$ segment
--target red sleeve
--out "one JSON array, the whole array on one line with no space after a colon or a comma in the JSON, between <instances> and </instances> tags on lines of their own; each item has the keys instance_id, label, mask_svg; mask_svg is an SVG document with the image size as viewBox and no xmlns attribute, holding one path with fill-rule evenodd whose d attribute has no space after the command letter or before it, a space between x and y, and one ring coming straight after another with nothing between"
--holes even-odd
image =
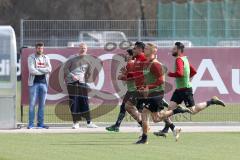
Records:
<instances>
[{"instance_id":1,"label":"red sleeve","mask_svg":"<svg viewBox=\"0 0 240 160\"><path fill-rule=\"evenodd\" d=\"M138 86L136 87L143 86L144 82L143 67L145 63L146 58L145 57L143 52L142 54L141 54L137 56L133 66L133 70L131 72L127 73L127 81L135 80L133 81L135 81L135 85Z\"/></svg>"},{"instance_id":2,"label":"red sleeve","mask_svg":"<svg viewBox=\"0 0 240 160\"><path fill-rule=\"evenodd\" d=\"M168 76L171 77L183 77L184 73L183 69L184 71L184 63L180 57L176 59L176 72L175 73L171 72L168 73Z\"/></svg>"},{"instance_id":3,"label":"red sleeve","mask_svg":"<svg viewBox=\"0 0 240 160\"><path fill-rule=\"evenodd\" d=\"M190 64L189 63L190 67L190 77L192 77L197 73L194 67Z\"/></svg>"},{"instance_id":4,"label":"red sleeve","mask_svg":"<svg viewBox=\"0 0 240 160\"><path fill-rule=\"evenodd\" d=\"M141 78L143 78L143 72L141 71L136 71L132 72L129 72L126 77L128 78L125 80L129 81L134 80Z\"/></svg>"},{"instance_id":5,"label":"red sleeve","mask_svg":"<svg viewBox=\"0 0 240 160\"><path fill-rule=\"evenodd\" d=\"M163 75L162 68L161 64L157 63L153 63L151 66L150 71L156 78L156 81L151 84L148 85L148 88L151 89L155 88L162 84L163 84Z\"/></svg>"},{"instance_id":6,"label":"red sleeve","mask_svg":"<svg viewBox=\"0 0 240 160\"><path fill-rule=\"evenodd\" d=\"M120 80L127 81L131 81L137 79L135 78L139 76L138 72L134 71L134 63L127 63L126 68L127 71L125 76L120 79Z\"/></svg>"},{"instance_id":7,"label":"red sleeve","mask_svg":"<svg viewBox=\"0 0 240 160\"><path fill-rule=\"evenodd\" d=\"M143 67L145 63L143 62L145 61L139 61L141 62L132 64L130 71L129 69L127 73L127 78L128 80L132 80L136 79L143 78Z\"/></svg>"}]
</instances>

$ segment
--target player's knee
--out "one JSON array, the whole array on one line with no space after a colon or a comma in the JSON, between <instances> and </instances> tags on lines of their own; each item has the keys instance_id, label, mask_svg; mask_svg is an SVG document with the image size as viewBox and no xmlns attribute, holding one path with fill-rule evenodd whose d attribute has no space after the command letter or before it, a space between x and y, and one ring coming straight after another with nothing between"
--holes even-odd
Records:
<instances>
[{"instance_id":1,"label":"player's knee","mask_svg":"<svg viewBox=\"0 0 240 160\"><path fill-rule=\"evenodd\" d=\"M143 107L142 114L144 114L144 115L148 113L148 111L145 107L144 109Z\"/></svg>"},{"instance_id":2,"label":"player's knee","mask_svg":"<svg viewBox=\"0 0 240 160\"><path fill-rule=\"evenodd\" d=\"M176 109L177 105L177 103L171 101L168 107L168 110L172 110Z\"/></svg>"},{"instance_id":3,"label":"player's knee","mask_svg":"<svg viewBox=\"0 0 240 160\"><path fill-rule=\"evenodd\" d=\"M147 123L148 119L148 113L147 112L143 112L140 114L141 116L142 121L146 121Z\"/></svg>"},{"instance_id":4,"label":"player's knee","mask_svg":"<svg viewBox=\"0 0 240 160\"><path fill-rule=\"evenodd\" d=\"M170 107L169 105L168 110L173 110L177 108L173 106Z\"/></svg>"},{"instance_id":5,"label":"player's knee","mask_svg":"<svg viewBox=\"0 0 240 160\"><path fill-rule=\"evenodd\" d=\"M157 122L159 122L163 121L166 117L163 115L161 113L157 119Z\"/></svg>"},{"instance_id":6,"label":"player's knee","mask_svg":"<svg viewBox=\"0 0 240 160\"><path fill-rule=\"evenodd\" d=\"M126 105L125 108L128 112L130 111L131 107L130 105Z\"/></svg>"},{"instance_id":7,"label":"player's knee","mask_svg":"<svg viewBox=\"0 0 240 160\"><path fill-rule=\"evenodd\" d=\"M158 123L159 121L159 116L155 115L151 117L153 118L152 119L154 123Z\"/></svg>"},{"instance_id":8,"label":"player's knee","mask_svg":"<svg viewBox=\"0 0 240 160\"><path fill-rule=\"evenodd\" d=\"M134 108L132 103L128 102L125 104L125 108L128 109Z\"/></svg>"},{"instance_id":9,"label":"player's knee","mask_svg":"<svg viewBox=\"0 0 240 160\"><path fill-rule=\"evenodd\" d=\"M142 117L142 123L145 124L148 122L147 118Z\"/></svg>"}]
</instances>

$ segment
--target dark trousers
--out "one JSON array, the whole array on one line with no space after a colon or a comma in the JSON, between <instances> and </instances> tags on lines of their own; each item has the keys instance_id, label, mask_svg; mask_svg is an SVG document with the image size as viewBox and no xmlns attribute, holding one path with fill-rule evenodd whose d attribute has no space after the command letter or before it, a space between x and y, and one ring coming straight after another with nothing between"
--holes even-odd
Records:
<instances>
[{"instance_id":1,"label":"dark trousers","mask_svg":"<svg viewBox=\"0 0 240 160\"><path fill-rule=\"evenodd\" d=\"M71 112L73 120L74 123L80 121L82 118L83 117L86 119L87 123L90 123L91 119L89 108L88 93L88 88L87 84L83 83L79 83L78 81L76 82L67 84L67 88L69 96L69 105Z\"/></svg>"}]
</instances>

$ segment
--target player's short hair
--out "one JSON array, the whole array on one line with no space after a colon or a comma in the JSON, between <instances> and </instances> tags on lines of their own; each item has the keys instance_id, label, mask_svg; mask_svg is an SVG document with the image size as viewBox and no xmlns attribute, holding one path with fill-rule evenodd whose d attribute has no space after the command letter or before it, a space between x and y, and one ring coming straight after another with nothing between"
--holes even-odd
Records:
<instances>
[{"instance_id":1,"label":"player's short hair","mask_svg":"<svg viewBox=\"0 0 240 160\"><path fill-rule=\"evenodd\" d=\"M79 45L79 47L82 46L86 46L87 48L87 44L83 42L82 41Z\"/></svg>"},{"instance_id":2,"label":"player's short hair","mask_svg":"<svg viewBox=\"0 0 240 160\"><path fill-rule=\"evenodd\" d=\"M156 47L158 46L152 43L148 43L145 45L147 45L153 50L151 51L155 51L156 52L158 47Z\"/></svg>"},{"instance_id":3,"label":"player's short hair","mask_svg":"<svg viewBox=\"0 0 240 160\"><path fill-rule=\"evenodd\" d=\"M127 49L127 52L129 56L133 56L133 50L131 49Z\"/></svg>"},{"instance_id":4,"label":"player's short hair","mask_svg":"<svg viewBox=\"0 0 240 160\"><path fill-rule=\"evenodd\" d=\"M176 42L175 45L176 47L177 45L177 49L180 49L182 53L184 50L184 44L180 42Z\"/></svg>"},{"instance_id":5,"label":"player's short hair","mask_svg":"<svg viewBox=\"0 0 240 160\"><path fill-rule=\"evenodd\" d=\"M36 42L35 47L38 48L36 47L40 47L44 46L44 43L42 42Z\"/></svg>"},{"instance_id":6,"label":"player's short hair","mask_svg":"<svg viewBox=\"0 0 240 160\"><path fill-rule=\"evenodd\" d=\"M136 47L137 45L137 47L142 49L143 51L145 47L145 44L143 42L139 41L138 40L135 44Z\"/></svg>"}]
</instances>

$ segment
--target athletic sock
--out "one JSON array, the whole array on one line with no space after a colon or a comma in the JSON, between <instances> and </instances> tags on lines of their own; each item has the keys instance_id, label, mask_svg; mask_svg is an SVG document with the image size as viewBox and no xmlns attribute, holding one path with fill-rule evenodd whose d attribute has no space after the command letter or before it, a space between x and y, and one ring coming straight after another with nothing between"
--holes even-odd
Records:
<instances>
[{"instance_id":1,"label":"athletic sock","mask_svg":"<svg viewBox=\"0 0 240 160\"><path fill-rule=\"evenodd\" d=\"M142 121L141 121L139 122L138 123L142 128Z\"/></svg>"},{"instance_id":2,"label":"athletic sock","mask_svg":"<svg viewBox=\"0 0 240 160\"><path fill-rule=\"evenodd\" d=\"M121 113L121 111L118 116L118 118L115 124L116 127L118 127L122 124L121 123L123 120L125 116L125 113Z\"/></svg>"},{"instance_id":3,"label":"athletic sock","mask_svg":"<svg viewBox=\"0 0 240 160\"><path fill-rule=\"evenodd\" d=\"M177 108L173 110L173 116L175 114L182 113L183 112L181 108L177 107Z\"/></svg>"},{"instance_id":4,"label":"athletic sock","mask_svg":"<svg viewBox=\"0 0 240 160\"><path fill-rule=\"evenodd\" d=\"M166 126L160 131L163 133L168 133L169 127L170 126Z\"/></svg>"},{"instance_id":5,"label":"athletic sock","mask_svg":"<svg viewBox=\"0 0 240 160\"><path fill-rule=\"evenodd\" d=\"M147 140L147 135L143 133L142 135L142 139L145 140Z\"/></svg>"},{"instance_id":6,"label":"athletic sock","mask_svg":"<svg viewBox=\"0 0 240 160\"><path fill-rule=\"evenodd\" d=\"M175 127L175 126L172 122L169 126L169 127L173 132Z\"/></svg>"},{"instance_id":7,"label":"athletic sock","mask_svg":"<svg viewBox=\"0 0 240 160\"><path fill-rule=\"evenodd\" d=\"M212 105L212 100L208 100L210 101L207 101L207 107L211 105Z\"/></svg>"},{"instance_id":8,"label":"athletic sock","mask_svg":"<svg viewBox=\"0 0 240 160\"><path fill-rule=\"evenodd\" d=\"M126 111L125 108L125 103L122 103L120 107L120 111L116 122L115 125L116 127L120 127L121 123L123 120L125 116Z\"/></svg>"},{"instance_id":9,"label":"athletic sock","mask_svg":"<svg viewBox=\"0 0 240 160\"><path fill-rule=\"evenodd\" d=\"M167 133L168 132L170 123L169 124L168 120L165 119L164 121L165 123L164 129L163 127L162 132Z\"/></svg>"}]
</instances>

